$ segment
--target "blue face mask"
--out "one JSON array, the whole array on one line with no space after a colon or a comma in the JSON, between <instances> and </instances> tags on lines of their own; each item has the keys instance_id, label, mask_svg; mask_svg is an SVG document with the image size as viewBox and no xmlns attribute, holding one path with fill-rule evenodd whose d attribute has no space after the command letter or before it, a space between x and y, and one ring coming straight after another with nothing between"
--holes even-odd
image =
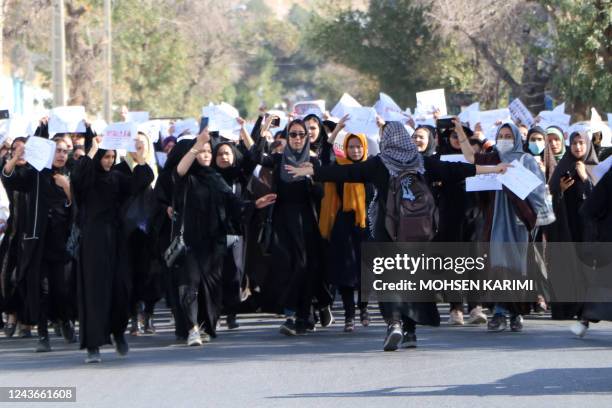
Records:
<instances>
[{"instance_id":1,"label":"blue face mask","mask_svg":"<svg viewBox=\"0 0 612 408\"><path fill-rule=\"evenodd\" d=\"M539 155L544 151L545 147L545 142L543 141L538 141L534 142L529 142L528 145L530 152L534 155Z\"/></svg>"}]
</instances>

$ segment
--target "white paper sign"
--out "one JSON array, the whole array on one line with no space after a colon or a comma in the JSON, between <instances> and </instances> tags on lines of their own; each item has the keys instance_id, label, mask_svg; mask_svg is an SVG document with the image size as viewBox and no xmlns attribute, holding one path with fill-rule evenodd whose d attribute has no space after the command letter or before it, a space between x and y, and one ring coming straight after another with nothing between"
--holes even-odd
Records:
<instances>
[{"instance_id":1,"label":"white paper sign","mask_svg":"<svg viewBox=\"0 0 612 408\"><path fill-rule=\"evenodd\" d=\"M391 97L381 92L379 95L379 99L374 106L377 113L381 116L383 120L388 121L396 121L404 123L408 120L408 117L395 102Z\"/></svg>"},{"instance_id":2,"label":"white paper sign","mask_svg":"<svg viewBox=\"0 0 612 408\"><path fill-rule=\"evenodd\" d=\"M481 124L482 131L484 132L486 137L491 138L495 136L494 132L497 128L496 122L499 121L503 122L507 122L511 121L511 117L510 112L508 108L498 109L485 111L475 112L469 114L474 116L470 119L475 121L474 126L477 122Z\"/></svg>"},{"instance_id":3,"label":"white paper sign","mask_svg":"<svg viewBox=\"0 0 612 408\"><path fill-rule=\"evenodd\" d=\"M172 136L178 138L182 134L186 132L194 138L198 135L199 131L199 125L197 121L191 117L187 119L180 120L174 123L174 127Z\"/></svg>"},{"instance_id":4,"label":"white paper sign","mask_svg":"<svg viewBox=\"0 0 612 408\"><path fill-rule=\"evenodd\" d=\"M496 174L480 174L475 176L466 178L466 192L485 191L491 191L502 190L502 184L499 180Z\"/></svg>"},{"instance_id":5,"label":"white paper sign","mask_svg":"<svg viewBox=\"0 0 612 408\"><path fill-rule=\"evenodd\" d=\"M56 133L86 133L85 122L86 118L85 109L83 106L61 106L63 107L58 107L51 110L48 123L49 135L52 139Z\"/></svg>"},{"instance_id":6,"label":"white paper sign","mask_svg":"<svg viewBox=\"0 0 612 408\"><path fill-rule=\"evenodd\" d=\"M608 113L607 115L608 121L608 125L612 130L612 113Z\"/></svg>"},{"instance_id":7,"label":"white paper sign","mask_svg":"<svg viewBox=\"0 0 612 408\"><path fill-rule=\"evenodd\" d=\"M571 119L571 115L565 114L565 102L556 107L551 111L543 111L538 114L540 120L538 124L545 129L549 127L554 125L559 127L565 131L569 128Z\"/></svg>"},{"instance_id":8,"label":"white paper sign","mask_svg":"<svg viewBox=\"0 0 612 408\"><path fill-rule=\"evenodd\" d=\"M7 127L6 139L13 140L18 137L27 137L33 135L38 125L38 121L32 119L21 115L12 115L12 117L4 122L6 122L5 126Z\"/></svg>"},{"instance_id":9,"label":"white paper sign","mask_svg":"<svg viewBox=\"0 0 612 408\"><path fill-rule=\"evenodd\" d=\"M0 121L0 144L4 143L8 135L9 127L9 119L3 119L1 120Z\"/></svg>"},{"instance_id":10,"label":"white paper sign","mask_svg":"<svg viewBox=\"0 0 612 408\"><path fill-rule=\"evenodd\" d=\"M293 111L296 115L300 117L304 117L308 115L313 114L322 119L323 115L325 111L325 100L314 100L312 101L303 101L299 102L294 105Z\"/></svg>"},{"instance_id":11,"label":"white paper sign","mask_svg":"<svg viewBox=\"0 0 612 408\"><path fill-rule=\"evenodd\" d=\"M104 132L104 134L100 148L108 150L124 150L128 152L136 152L135 144L135 140L137 136L137 124L130 122L119 122L108 125Z\"/></svg>"},{"instance_id":12,"label":"white paper sign","mask_svg":"<svg viewBox=\"0 0 612 408\"><path fill-rule=\"evenodd\" d=\"M480 108L480 106L479 102L476 102L464 108L460 114L458 116L459 120L463 123L469 123L470 128L473 130L475 123L472 123L471 118L471 113L474 112L479 112Z\"/></svg>"},{"instance_id":13,"label":"white paper sign","mask_svg":"<svg viewBox=\"0 0 612 408\"><path fill-rule=\"evenodd\" d=\"M126 118L126 122L132 122L140 124L140 123L144 123L149 121L150 116L149 112L143 111L134 111L132 112L128 112Z\"/></svg>"},{"instance_id":14,"label":"white paper sign","mask_svg":"<svg viewBox=\"0 0 612 408\"><path fill-rule=\"evenodd\" d=\"M217 131L229 135L233 134L241 129L236 119L240 116L238 110L234 107L224 102L218 105L210 105L203 108L201 116L209 118L208 125L208 131Z\"/></svg>"},{"instance_id":15,"label":"white paper sign","mask_svg":"<svg viewBox=\"0 0 612 408\"><path fill-rule=\"evenodd\" d=\"M444 89L436 89L416 93L416 98L417 104L415 110L415 116L425 116L432 115L437 110L439 110L441 116L447 116L447 109Z\"/></svg>"},{"instance_id":16,"label":"white paper sign","mask_svg":"<svg viewBox=\"0 0 612 408\"><path fill-rule=\"evenodd\" d=\"M517 98L512 101L509 105L508 108L515 123L520 123L525 125L530 128L534 125L534 117L521 100Z\"/></svg>"},{"instance_id":17,"label":"white paper sign","mask_svg":"<svg viewBox=\"0 0 612 408\"><path fill-rule=\"evenodd\" d=\"M376 116L377 114L375 109L371 107L355 107L348 110L349 118L345 124L345 130L349 133L362 133L366 135L378 134L378 127L376 121Z\"/></svg>"},{"instance_id":18,"label":"white paper sign","mask_svg":"<svg viewBox=\"0 0 612 408\"><path fill-rule=\"evenodd\" d=\"M164 167L167 160L167 155L165 152L161 152L157 151L159 152L155 152L155 154L157 161L158 165L163 168Z\"/></svg>"},{"instance_id":19,"label":"white paper sign","mask_svg":"<svg viewBox=\"0 0 612 408\"><path fill-rule=\"evenodd\" d=\"M137 128L138 132L144 133L150 139L152 143L156 143L159 139L160 136L161 122L157 120L152 121L148 121L143 123L138 124Z\"/></svg>"},{"instance_id":20,"label":"white paper sign","mask_svg":"<svg viewBox=\"0 0 612 408\"><path fill-rule=\"evenodd\" d=\"M609 156L607 159L600 163L592 169L592 173L595 178L596 182L598 182L609 170L612 166L612 156Z\"/></svg>"},{"instance_id":21,"label":"white paper sign","mask_svg":"<svg viewBox=\"0 0 612 408\"><path fill-rule=\"evenodd\" d=\"M440 157L440 161L452 162L469 163L463 154L450 154L448 155L441 155Z\"/></svg>"},{"instance_id":22,"label":"white paper sign","mask_svg":"<svg viewBox=\"0 0 612 408\"><path fill-rule=\"evenodd\" d=\"M333 146L334 154L338 157L346 157L344 150L344 142L347 135L346 131L341 130L334 141Z\"/></svg>"},{"instance_id":23,"label":"white paper sign","mask_svg":"<svg viewBox=\"0 0 612 408\"><path fill-rule=\"evenodd\" d=\"M339 101L335 106L330 113L334 117L339 119L346 115L349 109L356 107L361 107L362 105L354 99L350 94L344 93Z\"/></svg>"},{"instance_id":24,"label":"white paper sign","mask_svg":"<svg viewBox=\"0 0 612 408\"><path fill-rule=\"evenodd\" d=\"M543 183L536 175L522 165L518 160L514 160L511 164L513 167L508 168L504 174L499 174L498 179L499 181L522 200L523 200L536 188Z\"/></svg>"},{"instance_id":25,"label":"white paper sign","mask_svg":"<svg viewBox=\"0 0 612 408\"><path fill-rule=\"evenodd\" d=\"M25 150L24 159L39 172L46 168L51 169L56 149L56 143L51 140L35 136L29 137L25 145Z\"/></svg>"}]
</instances>

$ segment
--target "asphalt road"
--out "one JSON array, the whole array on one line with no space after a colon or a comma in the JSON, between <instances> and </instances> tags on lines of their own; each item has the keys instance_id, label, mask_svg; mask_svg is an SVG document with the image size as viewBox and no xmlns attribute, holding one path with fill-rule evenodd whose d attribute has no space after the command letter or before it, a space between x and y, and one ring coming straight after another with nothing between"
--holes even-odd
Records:
<instances>
[{"instance_id":1,"label":"asphalt road","mask_svg":"<svg viewBox=\"0 0 612 408\"><path fill-rule=\"evenodd\" d=\"M163 310L158 319L158 335L127 338L132 349L127 357L118 357L110 346L102 349L103 364L86 366L83 361L85 353L57 338L52 339L53 353L34 354L35 339L0 338L0 386L76 386L77 403L20 404L16 406L161 407L264 407L377 407L381 406L404 407L612 407L612 323L600 323L592 326L585 338L577 339L567 329L570 322L551 321L547 316L526 318L524 333L487 333L484 327L451 327L445 324L438 328L418 327L419 345L417 349L387 353L381 352L384 329L378 315L369 328L358 327L353 334L343 333L341 323L305 336L290 338L277 334L281 320L270 315L240 316L241 328L231 331L223 328L215 341L202 347L189 348L175 341L167 310Z\"/></svg>"}]
</instances>

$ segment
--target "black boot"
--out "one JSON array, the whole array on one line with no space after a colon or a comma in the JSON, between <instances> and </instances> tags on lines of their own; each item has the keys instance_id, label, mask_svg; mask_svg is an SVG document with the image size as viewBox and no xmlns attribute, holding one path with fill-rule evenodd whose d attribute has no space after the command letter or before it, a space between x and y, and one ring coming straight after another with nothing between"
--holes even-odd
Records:
<instances>
[{"instance_id":1,"label":"black boot","mask_svg":"<svg viewBox=\"0 0 612 408\"><path fill-rule=\"evenodd\" d=\"M128 354L129 348L127 341L126 341L123 333L119 333L121 334L114 334L113 337L114 339L116 352L121 356L124 356Z\"/></svg>"},{"instance_id":2,"label":"black boot","mask_svg":"<svg viewBox=\"0 0 612 408\"><path fill-rule=\"evenodd\" d=\"M47 334L47 336L45 336L39 337L38 343L37 347L35 351L38 352L50 352L51 350L49 339Z\"/></svg>"},{"instance_id":3,"label":"black boot","mask_svg":"<svg viewBox=\"0 0 612 408\"><path fill-rule=\"evenodd\" d=\"M230 314L232 315L228 315L226 320L228 329L235 329L239 327L239 325L236 319L236 315L234 314Z\"/></svg>"},{"instance_id":4,"label":"black boot","mask_svg":"<svg viewBox=\"0 0 612 408\"><path fill-rule=\"evenodd\" d=\"M75 333L74 324L69 320L67 321L62 323L61 326L61 333L66 343L75 343L76 341L76 337Z\"/></svg>"}]
</instances>

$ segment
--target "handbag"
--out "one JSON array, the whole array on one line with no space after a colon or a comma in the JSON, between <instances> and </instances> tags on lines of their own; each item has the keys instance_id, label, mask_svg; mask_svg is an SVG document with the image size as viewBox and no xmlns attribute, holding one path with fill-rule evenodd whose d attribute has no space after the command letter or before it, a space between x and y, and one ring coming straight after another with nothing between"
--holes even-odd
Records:
<instances>
[{"instance_id":1,"label":"handbag","mask_svg":"<svg viewBox=\"0 0 612 408\"><path fill-rule=\"evenodd\" d=\"M178 235L174 238L164 253L163 257L166 265L170 269L185 252L186 250L186 245L184 239L185 211L186 203L187 187L185 187L183 205L181 224L181 228Z\"/></svg>"}]
</instances>

